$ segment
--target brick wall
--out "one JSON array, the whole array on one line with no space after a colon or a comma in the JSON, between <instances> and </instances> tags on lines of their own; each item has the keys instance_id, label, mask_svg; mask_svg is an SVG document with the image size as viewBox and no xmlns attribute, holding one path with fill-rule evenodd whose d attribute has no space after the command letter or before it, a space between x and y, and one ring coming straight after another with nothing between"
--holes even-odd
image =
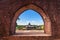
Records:
<instances>
[{"instance_id":1,"label":"brick wall","mask_svg":"<svg viewBox=\"0 0 60 40\"><path fill-rule=\"evenodd\" d=\"M60 38L60 0L0 0L0 40L29 40L27 39L32 40L59 40ZM28 5L29 4L34 4L40 7L45 11L46 15L48 15L50 19L52 24L51 23L52 27L51 25L52 29L51 27L52 32L52 36L50 37L46 36L48 37L43 36L42 38L42 36L36 37L31 37L33 36L29 37L23 37L17 36L19 37L15 36L9 36L10 34L10 29L13 17L14 17L16 11L20 8L26 5Z\"/></svg>"}]
</instances>

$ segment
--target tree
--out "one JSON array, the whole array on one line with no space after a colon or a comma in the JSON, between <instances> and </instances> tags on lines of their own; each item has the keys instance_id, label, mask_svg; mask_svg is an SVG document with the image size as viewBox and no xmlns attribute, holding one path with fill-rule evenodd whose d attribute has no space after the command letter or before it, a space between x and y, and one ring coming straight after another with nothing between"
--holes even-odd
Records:
<instances>
[{"instance_id":1,"label":"tree","mask_svg":"<svg viewBox=\"0 0 60 40\"><path fill-rule=\"evenodd\" d=\"M20 20L19 16L17 19Z\"/></svg>"}]
</instances>

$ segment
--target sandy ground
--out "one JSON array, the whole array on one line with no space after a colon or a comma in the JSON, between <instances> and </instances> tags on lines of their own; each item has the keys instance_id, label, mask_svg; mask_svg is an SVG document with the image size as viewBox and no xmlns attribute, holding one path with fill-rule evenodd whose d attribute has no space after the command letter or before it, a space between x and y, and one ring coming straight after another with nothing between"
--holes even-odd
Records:
<instances>
[{"instance_id":1,"label":"sandy ground","mask_svg":"<svg viewBox=\"0 0 60 40\"><path fill-rule=\"evenodd\" d=\"M16 33L21 33L21 32L23 33L28 32L30 33L33 32L31 33L35 32L39 32L44 33L44 30L16 30Z\"/></svg>"},{"instance_id":2,"label":"sandy ground","mask_svg":"<svg viewBox=\"0 0 60 40\"><path fill-rule=\"evenodd\" d=\"M16 30L16 32L14 36L48 36L50 34L46 34L45 35L44 30Z\"/></svg>"}]
</instances>

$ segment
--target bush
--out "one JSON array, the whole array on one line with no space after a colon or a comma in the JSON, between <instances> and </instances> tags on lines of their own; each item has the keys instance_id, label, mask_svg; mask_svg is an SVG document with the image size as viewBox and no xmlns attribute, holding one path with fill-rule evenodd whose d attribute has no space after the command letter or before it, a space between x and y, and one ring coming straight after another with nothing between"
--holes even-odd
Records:
<instances>
[{"instance_id":1,"label":"bush","mask_svg":"<svg viewBox=\"0 0 60 40\"><path fill-rule=\"evenodd\" d=\"M40 28L40 30L44 30L44 26L43 24Z\"/></svg>"},{"instance_id":2,"label":"bush","mask_svg":"<svg viewBox=\"0 0 60 40\"><path fill-rule=\"evenodd\" d=\"M21 30L25 27L21 25L22 26L18 25L17 24L16 29Z\"/></svg>"}]
</instances>

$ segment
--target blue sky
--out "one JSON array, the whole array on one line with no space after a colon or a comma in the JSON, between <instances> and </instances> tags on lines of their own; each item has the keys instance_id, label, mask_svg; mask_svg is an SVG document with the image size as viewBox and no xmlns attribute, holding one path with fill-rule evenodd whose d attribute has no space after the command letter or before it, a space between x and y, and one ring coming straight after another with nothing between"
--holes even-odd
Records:
<instances>
[{"instance_id":1,"label":"blue sky","mask_svg":"<svg viewBox=\"0 0 60 40\"><path fill-rule=\"evenodd\" d=\"M17 19L16 23L18 24L16 25L28 25L28 23L31 23L31 25L43 25L44 23L42 18L41 15L38 15L40 14L35 11L30 9L31 10L28 10L24 11L20 16L19 14L19 18L20 20Z\"/></svg>"}]
</instances>

